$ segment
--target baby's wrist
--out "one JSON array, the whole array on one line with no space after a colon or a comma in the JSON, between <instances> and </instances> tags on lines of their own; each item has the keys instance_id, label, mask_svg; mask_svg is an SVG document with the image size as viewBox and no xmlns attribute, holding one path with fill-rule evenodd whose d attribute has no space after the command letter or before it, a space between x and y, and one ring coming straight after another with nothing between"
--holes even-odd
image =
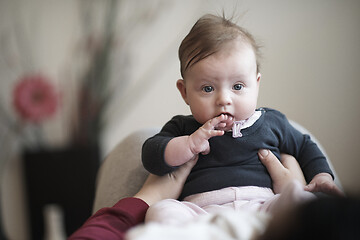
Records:
<instances>
[{"instance_id":1,"label":"baby's wrist","mask_svg":"<svg viewBox=\"0 0 360 240\"><path fill-rule=\"evenodd\" d=\"M194 133L190 135L189 135L187 140L188 144L188 148L190 152L192 155L196 155L200 153L201 152L199 147L197 146L195 133Z\"/></svg>"},{"instance_id":2,"label":"baby's wrist","mask_svg":"<svg viewBox=\"0 0 360 240\"><path fill-rule=\"evenodd\" d=\"M322 179L328 179L329 181L333 181L333 177L328 173L322 172L324 173L319 173L314 176L313 179L321 178Z\"/></svg>"},{"instance_id":3,"label":"baby's wrist","mask_svg":"<svg viewBox=\"0 0 360 240\"><path fill-rule=\"evenodd\" d=\"M318 176L328 177L332 178L332 176L328 173L322 172L324 173L319 173L315 175L315 177Z\"/></svg>"}]
</instances>

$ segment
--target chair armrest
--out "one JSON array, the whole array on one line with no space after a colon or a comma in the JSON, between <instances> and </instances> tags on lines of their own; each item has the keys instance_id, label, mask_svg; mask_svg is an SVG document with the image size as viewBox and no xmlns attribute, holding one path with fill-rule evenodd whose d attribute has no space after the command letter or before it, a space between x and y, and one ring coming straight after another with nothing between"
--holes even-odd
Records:
<instances>
[{"instance_id":1,"label":"chair armrest","mask_svg":"<svg viewBox=\"0 0 360 240\"><path fill-rule=\"evenodd\" d=\"M161 128L149 128L137 131L131 134L122 140L108 155L102 164L98 172L95 197L93 209L94 213L100 208L113 206L116 202L123 198L133 196L141 187L149 173L143 167L141 159L141 152L142 146L145 140L159 132Z\"/></svg>"}]
</instances>

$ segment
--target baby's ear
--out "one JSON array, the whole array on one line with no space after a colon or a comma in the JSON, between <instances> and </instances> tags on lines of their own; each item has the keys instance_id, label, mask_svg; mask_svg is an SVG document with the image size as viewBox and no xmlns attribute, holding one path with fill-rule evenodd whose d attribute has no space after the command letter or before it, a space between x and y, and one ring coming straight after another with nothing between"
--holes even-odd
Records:
<instances>
[{"instance_id":1,"label":"baby's ear","mask_svg":"<svg viewBox=\"0 0 360 240\"><path fill-rule=\"evenodd\" d=\"M187 101L187 97L186 86L185 81L183 79L179 79L179 81L178 79L176 85L182 97L187 105L189 105Z\"/></svg>"}]
</instances>

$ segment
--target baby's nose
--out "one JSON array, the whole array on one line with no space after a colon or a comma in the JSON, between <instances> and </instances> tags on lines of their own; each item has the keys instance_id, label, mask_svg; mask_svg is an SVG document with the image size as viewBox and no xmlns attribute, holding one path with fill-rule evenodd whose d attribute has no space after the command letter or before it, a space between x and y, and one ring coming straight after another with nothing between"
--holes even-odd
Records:
<instances>
[{"instance_id":1,"label":"baby's nose","mask_svg":"<svg viewBox=\"0 0 360 240\"><path fill-rule=\"evenodd\" d=\"M229 94L226 92L220 92L219 94L218 92L217 101L217 105L223 106L228 105L232 104L231 103L231 99L230 94Z\"/></svg>"}]
</instances>

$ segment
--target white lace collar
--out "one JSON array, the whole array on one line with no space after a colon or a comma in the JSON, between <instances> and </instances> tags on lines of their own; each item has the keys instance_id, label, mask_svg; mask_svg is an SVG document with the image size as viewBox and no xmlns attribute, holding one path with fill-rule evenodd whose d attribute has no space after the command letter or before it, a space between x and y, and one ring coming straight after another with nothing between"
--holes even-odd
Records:
<instances>
[{"instance_id":1,"label":"white lace collar","mask_svg":"<svg viewBox=\"0 0 360 240\"><path fill-rule=\"evenodd\" d=\"M256 110L249 118L245 120L235 121L232 128L232 135L234 138L241 137L242 137L242 135L241 130L252 126L260 117L262 113L261 110Z\"/></svg>"}]
</instances>

